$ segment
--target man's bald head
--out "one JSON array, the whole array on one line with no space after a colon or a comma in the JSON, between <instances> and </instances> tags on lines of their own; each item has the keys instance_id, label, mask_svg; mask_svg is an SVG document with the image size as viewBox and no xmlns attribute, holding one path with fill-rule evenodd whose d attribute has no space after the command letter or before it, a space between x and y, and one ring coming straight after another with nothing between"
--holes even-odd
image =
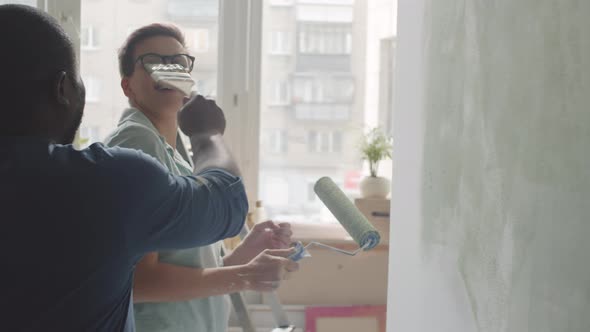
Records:
<instances>
[{"instance_id":1,"label":"man's bald head","mask_svg":"<svg viewBox=\"0 0 590 332\"><path fill-rule=\"evenodd\" d=\"M69 132L63 135L72 136L72 116L77 117L73 107L81 108L79 104L84 95L83 86L79 77L73 46L71 41L57 21L47 14L35 8L21 5L0 5L0 44L4 50L0 54L0 115L2 119L0 127L0 136L25 136L33 134L60 135L58 127ZM45 125L42 121L56 122ZM61 141L61 137L49 137Z\"/></svg>"}]
</instances>

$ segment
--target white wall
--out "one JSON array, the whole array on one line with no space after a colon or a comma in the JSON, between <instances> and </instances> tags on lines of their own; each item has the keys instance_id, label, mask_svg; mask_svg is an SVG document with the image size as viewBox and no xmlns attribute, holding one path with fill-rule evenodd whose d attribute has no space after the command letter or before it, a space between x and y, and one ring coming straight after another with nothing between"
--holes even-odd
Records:
<instances>
[{"instance_id":1,"label":"white wall","mask_svg":"<svg viewBox=\"0 0 590 332\"><path fill-rule=\"evenodd\" d=\"M388 305L388 331L590 331L590 127L590 2L583 0L508 0L486 1L462 0L399 0L397 83L394 134L394 164Z\"/></svg>"}]
</instances>

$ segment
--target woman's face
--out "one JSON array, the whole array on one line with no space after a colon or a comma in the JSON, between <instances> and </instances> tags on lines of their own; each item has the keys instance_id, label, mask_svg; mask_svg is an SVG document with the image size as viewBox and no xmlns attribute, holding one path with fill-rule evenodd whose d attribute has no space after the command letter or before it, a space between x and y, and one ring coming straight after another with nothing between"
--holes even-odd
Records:
<instances>
[{"instance_id":1,"label":"woman's face","mask_svg":"<svg viewBox=\"0 0 590 332\"><path fill-rule=\"evenodd\" d=\"M158 87L147 71L143 67L141 61L136 61L134 70L132 76L122 78L122 86L125 94L131 101L133 105L141 110L155 115L176 114L183 105L184 96L180 91ZM166 56L188 53L179 41L172 37L166 36L155 36L144 40L137 44L134 51L134 60L145 54L151 53Z\"/></svg>"}]
</instances>

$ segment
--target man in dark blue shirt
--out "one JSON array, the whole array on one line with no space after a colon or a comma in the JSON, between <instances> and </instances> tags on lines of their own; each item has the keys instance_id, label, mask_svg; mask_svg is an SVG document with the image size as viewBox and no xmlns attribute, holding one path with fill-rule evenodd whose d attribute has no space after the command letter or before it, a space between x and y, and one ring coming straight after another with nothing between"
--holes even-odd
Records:
<instances>
[{"instance_id":1,"label":"man in dark blue shirt","mask_svg":"<svg viewBox=\"0 0 590 332\"><path fill-rule=\"evenodd\" d=\"M3 46L0 56L0 259L2 266L0 277L0 331L120 331L124 328L130 303L133 268L138 259L148 252L206 245L237 234L242 227L248 208L244 188L236 165L223 142L222 135L225 125L223 114L215 104L202 98L191 100L181 112L180 126L190 136L194 151L195 177L173 177L154 159L136 150L108 149L99 144L78 152L70 144L81 121L84 105L84 87L79 75L71 42L53 18L33 8L11 5L0 6L0 42ZM290 251L275 250L276 257L269 268L275 268L277 279Z\"/></svg>"}]
</instances>

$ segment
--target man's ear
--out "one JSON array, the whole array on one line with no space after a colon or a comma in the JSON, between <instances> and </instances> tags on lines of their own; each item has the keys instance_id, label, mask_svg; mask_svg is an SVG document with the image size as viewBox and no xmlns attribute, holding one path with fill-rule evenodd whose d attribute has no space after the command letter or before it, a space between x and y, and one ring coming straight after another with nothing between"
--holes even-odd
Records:
<instances>
[{"instance_id":1,"label":"man's ear","mask_svg":"<svg viewBox=\"0 0 590 332\"><path fill-rule=\"evenodd\" d=\"M128 77L123 77L121 80L121 87L126 97L133 99L134 95L130 85L130 81Z\"/></svg>"},{"instance_id":2,"label":"man's ear","mask_svg":"<svg viewBox=\"0 0 590 332\"><path fill-rule=\"evenodd\" d=\"M67 95L66 89L67 79L68 81L67 75L65 71L60 71L56 76L53 83L54 95L55 100L60 104L66 106L70 104L70 101Z\"/></svg>"}]
</instances>

